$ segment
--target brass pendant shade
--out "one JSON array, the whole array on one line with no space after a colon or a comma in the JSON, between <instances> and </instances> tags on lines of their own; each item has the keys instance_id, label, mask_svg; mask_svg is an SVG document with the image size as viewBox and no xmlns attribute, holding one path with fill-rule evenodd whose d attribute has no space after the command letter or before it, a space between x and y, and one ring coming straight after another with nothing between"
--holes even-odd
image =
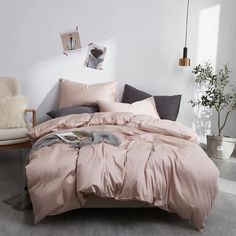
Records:
<instances>
[{"instance_id":1,"label":"brass pendant shade","mask_svg":"<svg viewBox=\"0 0 236 236\"><path fill-rule=\"evenodd\" d=\"M184 47L183 52L183 58L180 58L179 61L179 66L190 66L190 60L191 59L187 58L187 49L188 51L187 47Z\"/></svg>"},{"instance_id":2,"label":"brass pendant shade","mask_svg":"<svg viewBox=\"0 0 236 236\"><path fill-rule=\"evenodd\" d=\"M179 61L179 66L190 66L190 59L188 58L180 58Z\"/></svg>"},{"instance_id":3,"label":"brass pendant shade","mask_svg":"<svg viewBox=\"0 0 236 236\"><path fill-rule=\"evenodd\" d=\"M188 28L188 23L189 7L189 0L188 0L187 5L186 21L185 39L185 45L183 49L183 57L179 59L179 66L190 66L190 60L187 56L188 52L187 44Z\"/></svg>"}]
</instances>

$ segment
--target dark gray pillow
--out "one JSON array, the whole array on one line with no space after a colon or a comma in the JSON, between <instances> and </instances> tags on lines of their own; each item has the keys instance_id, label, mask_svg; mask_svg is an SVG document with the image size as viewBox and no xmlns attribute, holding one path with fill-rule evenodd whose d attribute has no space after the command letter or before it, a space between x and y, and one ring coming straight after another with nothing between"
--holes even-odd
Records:
<instances>
[{"instance_id":1,"label":"dark gray pillow","mask_svg":"<svg viewBox=\"0 0 236 236\"><path fill-rule=\"evenodd\" d=\"M72 114L77 114L88 113L92 113L99 112L99 110L98 106L75 106L71 107L59 108L51 111L46 114L50 116L50 117L55 118Z\"/></svg>"},{"instance_id":2,"label":"dark gray pillow","mask_svg":"<svg viewBox=\"0 0 236 236\"><path fill-rule=\"evenodd\" d=\"M158 113L161 119L166 119L175 121L177 118L179 111L181 99L181 95L175 95L173 96L153 96L154 97ZM137 89L127 84L126 84L124 89L122 101L124 103L131 103L145 99L151 96L152 95Z\"/></svg>"}]
</instances>

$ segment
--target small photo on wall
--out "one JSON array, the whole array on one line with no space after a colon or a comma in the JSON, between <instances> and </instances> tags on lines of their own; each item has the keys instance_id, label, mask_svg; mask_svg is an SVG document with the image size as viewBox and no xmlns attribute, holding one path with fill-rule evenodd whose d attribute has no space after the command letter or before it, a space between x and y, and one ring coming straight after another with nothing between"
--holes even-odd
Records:
<instances>
[{"instance_id":1,"label":"small photo on wall","mask_svg":"<svg viewBox=\"0 0 236 236\"><path fill-rule=\"evenodd\" d=\"M61 36L63 47L64 52L67 52L75 50L81 48L80 38L78 30L73 32L61 34Z\"/></svg>"},{"instance_id":2,"label":"small photo on wall","mask_svg":"<svg viewBox=\"0 0 236 236\"><path fill-rule=\"evenodd\" d=\"M106 52L106 47L95 44L90 44L88 50L88 51L84 65L84 66L95 69L102 70L104 69L102 68Z\"/></svg>"}]
</instances>

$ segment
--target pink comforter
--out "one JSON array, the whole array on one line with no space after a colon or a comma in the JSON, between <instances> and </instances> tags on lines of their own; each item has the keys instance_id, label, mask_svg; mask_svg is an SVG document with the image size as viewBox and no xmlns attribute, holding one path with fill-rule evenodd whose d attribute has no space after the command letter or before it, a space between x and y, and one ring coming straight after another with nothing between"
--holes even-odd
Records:
<instances>
[{"instance_id":1,"label":"pink comforter","mask_svg":"<svg viewBox=\"0 0 236 236\"><path fill-rule=\"evenodd\" d=\"M212 207L218 192L218 170L198 144L198 136L189 128L176 122L165 120L157 120L147 116L128 113L97 113L91 114L72 115L50 120L35 127L28 134L35 141L54 132L71 129L90 131L104 131L113 133L121 140L121 144L117 147L105 143L86 146L78 150L71 147L67 144L55 144L31 152L29 156L29 163L26 167L26 171L29 191L33 205L33 209L36 223L48 215L59 214L63 212L83 206L86 202L86 197L92 193L100 197L107 197L119 200L129 200L133 199L143 201L168 211L177 213L182 218L191 220L199 231L204 227L204 223Z\"/></svg>"}]
</instances>

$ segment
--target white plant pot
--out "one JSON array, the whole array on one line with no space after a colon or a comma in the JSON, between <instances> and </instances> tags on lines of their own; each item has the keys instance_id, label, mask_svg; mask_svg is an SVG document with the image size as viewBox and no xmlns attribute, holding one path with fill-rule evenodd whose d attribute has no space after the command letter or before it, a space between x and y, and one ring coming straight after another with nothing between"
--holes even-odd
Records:
<instances>
[{"instance_id":1,"label":"white plant pot","mask_svg":"<svg viewBox=\"0 0 236 236\"><path fill-rule=\"evenodd\" d=\"M216 135L210 136L212 135L207 135L207 147L208 155L213 158L228 159L229 159L232 154L233 153L236 141L236 139L222 136L214 136Z\"/></svg>"}]
</instances>

